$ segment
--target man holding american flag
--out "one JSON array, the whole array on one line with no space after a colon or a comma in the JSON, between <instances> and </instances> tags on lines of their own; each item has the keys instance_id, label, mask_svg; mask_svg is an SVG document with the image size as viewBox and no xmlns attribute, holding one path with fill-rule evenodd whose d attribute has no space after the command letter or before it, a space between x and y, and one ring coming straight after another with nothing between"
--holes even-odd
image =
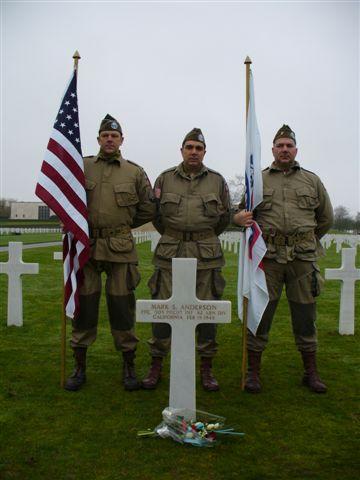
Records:
<instances>
[{"instance_id":1,"label":"man holding american flag","mask_svg":"<svg viewBox=\"0 0 360 480\"><path fill-rule=\"evenodd\" d=\"M333 212L329 197L322 183L317 175L301 167L295 159L297 151L295 134L288 125L283 125L275 135L272 150L274 161L271 166L262 171L263 191L263 200L251 211L243 201L240 205L240 211L234 215L234 223L249 229L255 222L260 227L266 246L266 252L262 262L262 268L265 272L269 301L258 325L255 330L248 330L247 340L248 368L245 389L251 393L261 392L259 373L262 353L266 347L272 321L284 284L291 314L293 332L296 345L302 356L304 368L303 384L316 393L326 393L327 386L321 381L317 372L316 361L317 340L315 323L316 317L316 298L320 293L322 280L316 261L322 250L319 240L331 227L333 220Z\"/></svg>"},{"instance_id":2,"label":"man holding american flag","mask_svg":"<svg viewBox=\"0 0 360 480\"><path fill-rule=\"evenodd\" d=\"M64 306L66 315L72 319L72 331L71 346L74 352L75 368L65 385L65 390L78 391L86 381L86 356L88 347L95 341L97 333L98 313L102 282L101 275L104 271L107 277L105 286L108 311L115 348L123 353L123 385L126 390L135 390L141 387L136 377L134 362L137 339L134 332L135 295L134 291L140 280L137 264L138 260L131 230L153 219L155 212L151 185L143 169L134 163L122 158L120 150L124 138L120 124L111 115L106 115L100 126L98 140L101 151L95 156L82 159L77 94L77 72L75 68L57 115L36 188L36 193L58 216L65 232L63 244L64 274ZM75 59L80 58L76 51Z\"/></svg>"},{"instance_id":3,"label":"man holding american flag","mask_svg":"<svg viewBox=\"0 0 360 480\"><path fill-rule=\"evenodd\" d=\"M98 139L100 149L98 155L84 158L85 185L87 198L90 244L90 258L84 267L84 282L80 290L79 303L79 314L73 321L71 345L73 349L76 363L74 372L66 382L65 388L72 391L80 389L85 380L85 362L87 349L96 339L99 303L101 292L101 273L106 272L106 298L111 330L116 350L121 351L123 356L123 385L126 390L135 390L141 387L136 377L134 365L135 351L138 340L134 332L135 297L133 292L140 281L140 275L137 267L138 259L131 229L142 225L153 219L155 212L155 204L152 199L152 189L146 173L140 166L122 157L120 149L124 139L122 129L118 121L110 115L106 115L100 125Z\"/></svg>"}]
</instances>

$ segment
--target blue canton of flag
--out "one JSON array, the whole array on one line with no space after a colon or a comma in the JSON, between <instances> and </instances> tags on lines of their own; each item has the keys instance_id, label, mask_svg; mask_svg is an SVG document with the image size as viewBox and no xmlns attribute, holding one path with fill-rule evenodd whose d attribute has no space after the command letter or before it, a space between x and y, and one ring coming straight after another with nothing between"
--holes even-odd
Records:
<instances>
[{"instance_id":1,"label":"blue canton of flag","mask_svg":"<svg viewBox=\"0 0 360 480\"><path fill-rule=\"evenodd\" d=\"M82 155L79 125L79 119L77 95L76 75L74 74L70 82L65 94L56 119L54 123L54 128L63 134L69 142L71 142L78 152Z\"/></svg>"}]
</instances>

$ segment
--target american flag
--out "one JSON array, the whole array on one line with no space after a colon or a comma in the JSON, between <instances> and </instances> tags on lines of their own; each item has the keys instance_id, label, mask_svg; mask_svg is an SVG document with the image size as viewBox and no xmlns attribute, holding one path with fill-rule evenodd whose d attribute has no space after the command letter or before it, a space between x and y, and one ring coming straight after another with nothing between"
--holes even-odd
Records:
<instances>
[{"instance_id":1,"label":"american flag","mask_svg":"<svg viewBox=\"0 0 360 480\"><path fill-rule=\"evenodd\" d=\"M246 232L241 234L239 254L238 289L238 315L241 320L243 316L243 297L248 298L247 324L251 332L255 335L261 319L269 300L265 275L262 263L262 260L266 252L266 246L259 225L254 221L252 226L246 229ZM246 139L245 196L246 210L251 211L263 200L263 187L261 167L261 142L255 112L254 89L251 69L250 72L249 107L248 109Z\"/></svg>"},{"instance_id":2,"label":"american flag","mask_svg":"<svg viewBox=\"0 0 360 480\"><path fill-rule=\"evenodd\" d=\"M73 318L77 315L79 304L79 290L83 278L82 269L89 257L89 235L87 217L87 211L84 170L80 137L77 91L77 74L75 69L59 109L48 144L35 192L38 197L57 215L64 226L63 249L64 279L64 296L65 312L68 317Z\"/></svg>"}]
</instances>

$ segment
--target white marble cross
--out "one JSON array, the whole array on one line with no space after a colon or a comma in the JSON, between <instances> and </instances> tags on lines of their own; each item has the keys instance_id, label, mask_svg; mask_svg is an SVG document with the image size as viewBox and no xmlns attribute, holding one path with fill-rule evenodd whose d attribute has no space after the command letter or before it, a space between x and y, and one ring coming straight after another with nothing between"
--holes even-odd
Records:
<instances>
[{"instance_id":1,"label":"white marble cross","mask_svg":"<svg viewBox=\"0 0 360 480\"><path fill-rule=\"evenodd\" d=\"M21 274L37 274L39 271L39 263L24 263L22 260L22 242L9 242L9 258L7 263L1 262L0 265L0 273L7 274L9 278L8 289L7 326L23 326L23 310L22 281Z\"/></svg>"},{"instance_id":2,"label":"white marble cross","mask_svg":"<svg viewBox=\"0 0 360 480\"><path fill-rule=\"evenodd\" d=\"M152 233L151 231L151 252L154 252L158 243L159 240L161 236L157 231L153 231Z\"/></svg>"},{"instance_id":3,"label":"white marble cross","mask_svg":"<svg viewBox=\"0 0 360 480\"><path fill-rule=\"evenodd\" d=\"M344 248L342 251L342 266L338 269L325 269L325 278L333 280L342 280L340 304L339 329L339 333L343 335L353 335L355 328L354 314L355 306L355 284L356 280L360 280L360 269L356 269L355 265L356 253L356 248Z\"/></svg>"},{"instance_id":4,"label":"white marble cross","mask_svg":"<svg viewBox=\"0 0 360 480\"><path fill-rule=\"evenodd\" d=\"M201 323L229 323L231 319L231 301L199 300L196 296L196 259L172 258L172 296L166 300L137 300L136 319L139 322L168 323L172 327L171 345L170 389L169 406L175 408L184 408L196 411L195 368L195 327Z\"/></svg>"}]
</instances>

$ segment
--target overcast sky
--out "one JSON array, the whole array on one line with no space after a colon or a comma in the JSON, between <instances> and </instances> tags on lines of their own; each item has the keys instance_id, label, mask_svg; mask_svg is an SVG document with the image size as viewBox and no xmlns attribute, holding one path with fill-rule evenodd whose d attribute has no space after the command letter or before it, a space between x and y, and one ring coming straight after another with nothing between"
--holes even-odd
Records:
<instances>
[{"instance_id":1,"label":"overcast sky","mask_svg":"<svg viewBox=\"0 0 360 480\"><path fill-rule=\"evenodd\" d=\"M268 166L272 161L271 148L274 133L286 122L296 133L299 150L297 158L301 165L319 175L328 190L334 206L345 205L353 215L360 210L359 127L359 2L32 2L2 1L1 136L1 197L11 197L23 202L37 200L34 191L43 156L64 90L72 71L74 50L80 51L78 90L82 149L84 155L96 154L98 149L96 138L101 119L109 112L121 123L124 133L123 156L143 166L152 181L163 170L181 162L179 147L186 133L194 127L202 128L207 145L206 164L229 179L244 172L245 146L245 59L248 54L252 60L257 118L262 141L262 167Z\"/></svg>"}]
</instances>

